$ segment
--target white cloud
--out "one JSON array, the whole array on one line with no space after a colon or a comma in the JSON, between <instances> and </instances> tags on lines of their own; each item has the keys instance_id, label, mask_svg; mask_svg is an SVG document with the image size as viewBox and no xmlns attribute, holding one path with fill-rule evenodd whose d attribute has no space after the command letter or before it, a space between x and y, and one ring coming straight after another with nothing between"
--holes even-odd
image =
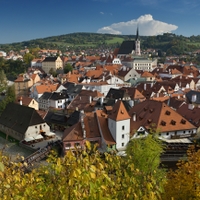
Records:
<instances>
[{"instance_id":1,"label":"white cloud","mask_svg":"<svg viewBox=\"0 0 200 200\"><path fill-rule=\"evenodd\" d=\"M104 15L104 12L100 12L100 14Z\"/></svg>"},{"instance_id":2,"label":"white cloud","mask_svg":"<svg viewBox=\"0 0 200 200\"><path fill-rule=\"evenodd\" d=\"M155 20L154 20L152 15L148 14L140 16L138 19L134 19L130 21L125 22L121 22L112 24L109 26L100 28L100 29L96 32L101 33L120 34L127 35L136 33L137 26L139 26L139 34L145 36L149 36L162 34L167 32L171 32L177 29L179 27L178 26Z\"/></svg>"},{"instance_id":3,"label":"white cloud","mask_svg":"<svg viewBox=\"0 0 200 200\"><path fill-rule=\"evenodd\" d=\"M100 29L96 32L101 33L103 33L116 34L116 35L123 34L119 31L115 30L110 27L104 27ZM99 32L99 30L100 30L100 31Z\"/></svg>"}]
</instances>

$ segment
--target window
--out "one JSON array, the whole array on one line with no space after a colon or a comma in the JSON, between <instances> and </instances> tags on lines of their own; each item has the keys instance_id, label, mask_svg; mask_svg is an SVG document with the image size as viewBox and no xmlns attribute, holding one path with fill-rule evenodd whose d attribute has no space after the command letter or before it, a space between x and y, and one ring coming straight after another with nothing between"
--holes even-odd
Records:
<instances>
[{"instance_id":1,"label":"window","mask_svg":"<svg viewBox=\"0 0 200 200\"><path fill-rule=\"evenodd\" d=\"M125 126L123 124L122 129L123 130L125 130Z\"/></svg>"},{"instance_id":2,"label":"window","mask_svg":"<svg viewBox=\"0 0 200 200\"><path fill-rule=\"evenodd\" d=\"M122 139L124 139L124 134L122 134Z\"/></svg>"},{"instance_id":3,"label":"window","mask_svg":"<svg viewBox=\"0 0 200 200\"><path fill-rule=\"evenodd\" d=\"M169 135L169 132L167 132L166 135Z\"/></svg>"},{"instance_id":4,"label":"window","mask_svg":"<svg viewBox=\"0 0 200 200\"><path fill-rule=\"evenodd\" d=\"M65 146L66 148L70 148L71 147L71 143L67 143Z\"/></svg>"},{"instance_id":5,"label":"window","mask_svg":"<svg viewBox=\"0 0 200 200\"><path fill-rule=\"evenodd\" d=\"M34 127L37 128L37 126Z\"/></svg>"},{"instance_id":6,"label":"window","mask_svg":"<svg viewBox=\"0 0 200 200\"><path fill-rule=\"evenodd\" d=\"M124 146L124 143L123 143L120 145Z\"/></svg>"}]
</instances>

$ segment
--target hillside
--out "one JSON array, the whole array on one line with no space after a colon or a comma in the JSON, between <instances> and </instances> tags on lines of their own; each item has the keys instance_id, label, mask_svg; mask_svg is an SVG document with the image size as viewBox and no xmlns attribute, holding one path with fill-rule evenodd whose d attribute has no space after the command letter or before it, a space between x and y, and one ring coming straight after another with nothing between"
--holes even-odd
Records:
<instances>
[{"instance_id":1,"label":"hillside","mask_svg":"<svg viewBox=\"0 0 200 200\"><path fill-rule=\"evenodd\" d=\"M63 35L37 39L17 43L7 44L1 44L1 49L7 52L11 50L18 51L27 47L30 49L38 47L42 49L58 49L62 51L70 50L94 48L109 48L113 49L119 47L123 40L135 39L135 35L115 35L109 34L87 33L72 33ZM166 34L155 36L140 36L141 44L141 49L151 48L163 51L167 53L167 55L174 55L174 54L178 55L194 51L195 50L200 49L200 35L198 36L185 37L169 33L164 33Z\"/></svg>"}]
</instances>

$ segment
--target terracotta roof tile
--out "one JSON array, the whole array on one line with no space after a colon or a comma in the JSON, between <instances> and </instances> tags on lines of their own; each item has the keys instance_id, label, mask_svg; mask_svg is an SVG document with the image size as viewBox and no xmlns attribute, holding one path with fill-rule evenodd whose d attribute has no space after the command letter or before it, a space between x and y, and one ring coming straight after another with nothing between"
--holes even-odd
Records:
<instances>
[{"instance_id":1,"label":"terracotta roof tile","mask_svg":"<svg viewBox=\"0 0 200 200\"><path fill-rule=\"evenodd\" d=\"M140 126L144 126L146 129L150 129L154 127L157 130L161 132L179 131L182 130L194 129L197 128L175 111L166 104L162 102L151 100L147 100L136 105L129 111L129 115L132 117L136 114L136 120L135 122L132 118L131 120L131 130L137 130ZM185 120L185 123L182 123L183 120Z\"/></svg>"},{"instance_id":2,"label":"terracotta roof tile","mask_svg":"<svg viewBox=\"0 0 200 200\"><path fill-rule=\"evenodd\" d=\"M95 115L95 113L86 113L84 117L84 129L86 132L86 139L96 138L100 138L101 136L98 128L98 124L97 119ZM81 125L81 124L80 120L79 122L72 126L72 127L65 129L63 137L63 141L79 141L84 139L83 136L83 129Z\"/></svg>"},{"instance_id":3,"label":"terracotta roof tile","mask_svg":"<svg viewBox=\"0 0 200 200\"><path fill-rule=\"evenodd\" d=\"M130 119L130 116L127 111L122 101L120 100L118 100L115 104L111 112L108 117L111 119L116 120L114 121L119 121L123 120Z\"/></svg>"},{"instance_id":4,"label":"terracotta roof tile","mask_svg":"<svg viewBox=\"0 0 200 200\"><path fill-rule=\"evenodd\" d=\"M107 145L108 144L116 144L116 143L112 136L108 127L108 123L107 114L105 113L101 110L96 110L97 119L99 123L100 128L104 139Z\"/></svg>"},{"instance_id":5,"label":"terracotta roof tile","mask_svg":"<svg viewBox=\"0 0 200 200\"><path fill-rule=\"evenodd\" d=\"M20 100L22 100L22 105L28 106L31 102L33 99L34 98L26 97L25 96L23 97L17 98L19 99L15 102L19 104L20 104ZM35 101L35 100L34 99L34 101Z\"/></svg>"},{"instance_id":6,"label":"terracotta roof tile","mask_svg":"<svg viewBox=\"0 0 200 200\"><path fill-rule=\"evenodd\" d=\"M38 94L41 94L45 92L52 92L56 91L59 85L60 84L53 84L55 85L49 84L47 85L39 85L35 86L36 90L37 90Z\"/></svg>"}]
</instances>

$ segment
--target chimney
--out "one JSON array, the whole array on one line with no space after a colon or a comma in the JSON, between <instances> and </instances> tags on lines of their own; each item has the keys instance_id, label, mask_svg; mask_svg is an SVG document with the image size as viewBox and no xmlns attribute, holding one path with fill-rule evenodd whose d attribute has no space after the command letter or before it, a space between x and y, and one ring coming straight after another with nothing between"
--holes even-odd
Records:
<instances>
[{"instance_id":1,"label":"chimney","mask_svg":"<svg viewBox=\"0 0 200 200\"><path fill-rule=\"evenodd\" d=\"M193 110L194 109L194 105L192 104L188 104L188 108L189 110Z\"/></svg>"},{"instance_id":2,"label":"chimney","mask_svg":"<svg viewBox=\"0 0 200 200\"><path fill-rule=\"evenodd\" d=\"M197 96L198 95L194 94L193 93L191 101L194 103L195 101L196 103L197 97Z\"/></svg>"},{"instance_id":3,"label":"chimney","mask_svg":"<svg viewBox=\"0 0 200 200\"><path fill-rule=\"evenodd\" d=\"M89 102L91 105L92 101L92 96L89 96Z\"/></svg>"},{"instance_id":4,"label":"chimney","mask_svg":"<svg viewBox=\"0 0 200 200\"><path fill-rule=\"evenodd\" d=\"M133 115L133 121L136 121L136 112L134 112Z\"/></svg>"},{"instance_id":5,"label":"chimney","mask_svg":"<svg viewBox=\"0 0 200 200\"><path fill-rule=\"evenodd\" d=\"M104 97L101 97L100 100L100 105L102 106L103 105Z\"/></svg>"},{"instance_id":6,"label":"chimney","mask_svg":"<svg viewBox=\"0 0 200 200\"><path fill-rule=\"evenodd\" d=\"M129 103L129 104L132 108L134 105L134 100L130 100Z\"/></svg>"},{"instance_id":7,"label":"chimney","mask_svg":"<svg viewBox=\"0 0 200 200\"><path fill-rule=\"evenodd\" d=\"M22 105L22 97L20 97L20 105Z\"/></svg>"},{"instance_id":8,"label":"chimney","mask_svg":"<svg viewBox=\"0 0 200 200\"><path fill-rule=\"evenodd\" d=\"M144 85L144 90L146 90L146 82Z\"/></svg>"},{"instance_id":9,"label":"chimney","mask_svg":"<svg viewBox=\"0 0 200 200\"><path fill-rule=\"evenodd\" d=\"M83 130L83 137L85 140L86 136L86 132L87 131Z\"/></svg>"},{"instance_id":10,"label":"chimney","mask_svg":"<svg viewBox=\"0 0 200 200\"><path fill-rule=\"evenodd\" d=\"M84 121L84 110L81 110L80 115L80 120L83 133L83 137L85 140L86 136L86 133Z\"/></svg>"}]
</instances>

